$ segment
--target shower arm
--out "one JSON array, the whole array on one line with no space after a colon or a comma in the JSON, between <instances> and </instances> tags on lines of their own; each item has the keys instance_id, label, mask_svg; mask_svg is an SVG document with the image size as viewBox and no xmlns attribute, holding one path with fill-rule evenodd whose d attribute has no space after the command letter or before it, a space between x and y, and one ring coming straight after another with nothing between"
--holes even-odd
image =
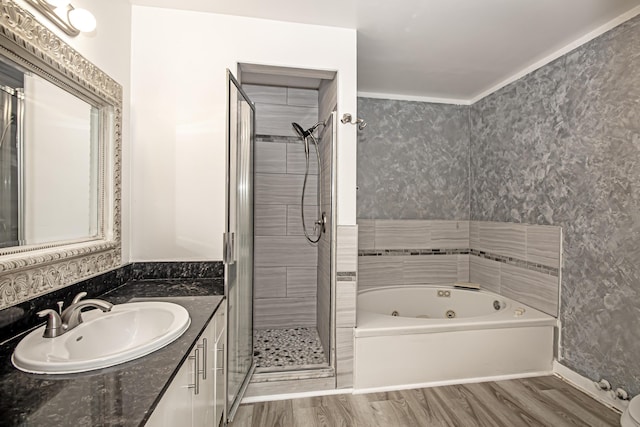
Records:
<instances>
[{"instance_id":1,"label":"shower arm","mask_svg":"<svg viewBox=\"0 0 640 427\"><path fill-rule=\"evenodd\" d=\"M357 119L353 120L354 118L350 113L344 113L342 118L341 121L343 124L350 124L357 125L359 130L363 130L367 125L366 121L365 120L360 118L356 118Z\"/></svg>"}]
</instances>

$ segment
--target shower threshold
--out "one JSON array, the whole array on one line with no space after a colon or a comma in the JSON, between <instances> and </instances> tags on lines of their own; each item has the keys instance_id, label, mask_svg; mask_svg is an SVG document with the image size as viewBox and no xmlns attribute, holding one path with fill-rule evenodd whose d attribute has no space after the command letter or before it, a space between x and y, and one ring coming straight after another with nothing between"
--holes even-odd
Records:
<instances>
[{"instance_id":1,"label":"shower threshold","mask_svg":"<svg viewBox=\"0 0 640 427\"><path fill-rule=\"evenodd\" d=\"M251 383L270 383L274 385L280 381L285 382L293 380L302 380L321 379L335 377L335 370L330 367L317 367L310 369L302 369L283 371L256 371L251 379Z\"/></svg>"}]
</instances>

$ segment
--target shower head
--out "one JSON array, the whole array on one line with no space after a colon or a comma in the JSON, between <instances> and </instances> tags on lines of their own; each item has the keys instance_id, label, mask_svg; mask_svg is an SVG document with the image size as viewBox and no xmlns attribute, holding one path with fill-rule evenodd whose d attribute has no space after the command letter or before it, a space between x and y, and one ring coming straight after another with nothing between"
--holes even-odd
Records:
<instances>
[{"instance_id":1,"label":"shower head","mask_svg":"<svg viewBox=\"0 0 640 427\"><path fill-rule=\"evenodd\" d=\"M310 128L306 130L303 129L298 123L294 122L292 122L292 126L293 128L300 138L305 139L309 136L321 125L325 126L325 122L319 122L314 125Z\"/></svg>"},{"instance_id":2,"label":"shower head","mask_svg":"<svg viewBox=\"0 0 640 427\"><path fill-rule=\"evenodd\" d=\"M300 138L305 139L310 133L307 132L309 131L305 131L298 123L294 122L292 122L292 126L294 130L298 135Z\"/></svg>"}]
</instances>

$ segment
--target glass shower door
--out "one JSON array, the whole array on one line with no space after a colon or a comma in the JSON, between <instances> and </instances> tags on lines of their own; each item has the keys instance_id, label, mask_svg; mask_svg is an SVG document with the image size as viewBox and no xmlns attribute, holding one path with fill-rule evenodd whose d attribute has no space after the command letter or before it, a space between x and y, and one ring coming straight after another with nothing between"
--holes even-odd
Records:
<instances>
[{"instance_id":1,"label":"glass shower door","mask_svg":"<svg viewBox=\"0 0 640 427\"><path fill-rule=\"evenodd\" d=\"M253 358L253 173L254 147L254 107L229 70L227 70L228 97L227 150L227 176L226 225L224 243L225 291L228 306L227 317L227 360L226 367L227 389L226 420L231 421L255 369Z\"/></svg>"}]
</instances>

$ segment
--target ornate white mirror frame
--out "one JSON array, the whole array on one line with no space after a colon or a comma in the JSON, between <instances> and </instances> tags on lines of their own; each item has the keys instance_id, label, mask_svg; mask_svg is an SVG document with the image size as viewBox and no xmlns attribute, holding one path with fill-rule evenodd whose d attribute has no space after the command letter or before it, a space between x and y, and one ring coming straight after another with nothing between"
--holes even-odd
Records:
<instances>
[{"instance_id":1,"label":"ornate white mirror frame","mask_svg":"<svg viewBox=\"0 0 640 427\"><path fill-rule=\"evenodd\" d=\"M112 121L101 120L99 157L98 220L98 233L96 237L72 241L65 241L40 245L20 246L8 249L0 249L0 310L117 267L121 265L121 244L120 223L122 87L107 75L37 21L33 15L10 0L0 0L0 54L31 72L40 76L95 106L100 110L103 117L112 116Z\"/></svg>"}]
</instances>

